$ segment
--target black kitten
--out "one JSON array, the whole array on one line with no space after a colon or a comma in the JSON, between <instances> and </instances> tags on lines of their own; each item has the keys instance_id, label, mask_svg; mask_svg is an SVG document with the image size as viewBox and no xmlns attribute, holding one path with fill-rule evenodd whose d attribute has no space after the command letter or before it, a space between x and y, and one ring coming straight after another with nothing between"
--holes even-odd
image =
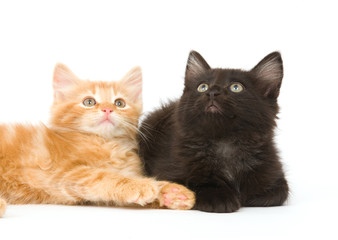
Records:
<instances>
[{"instance_id":1,"label":"black kitten","mask_svg":"<svg viewBox=\"0 0 338 240\"><path fill-rule=\"evenodd\" d=\"M237 210L242 206L275 206L282 205L288 197L288 186L273 140L276 115L278 111L277 99L283 76L283 68L281 56L277 51L268 55L250 71L246 71L231 69L212 69L199 53L191 51L186 69L185 88L182 96L178 101L172 102L149 115L143 122L140 130L145 134L145 139L140 138L140 158L144 161L146 173L159 179L177 182L185 185L196 193L196 202L195 209L210 212L232 212Z\"/></svg>"}]
</instances>

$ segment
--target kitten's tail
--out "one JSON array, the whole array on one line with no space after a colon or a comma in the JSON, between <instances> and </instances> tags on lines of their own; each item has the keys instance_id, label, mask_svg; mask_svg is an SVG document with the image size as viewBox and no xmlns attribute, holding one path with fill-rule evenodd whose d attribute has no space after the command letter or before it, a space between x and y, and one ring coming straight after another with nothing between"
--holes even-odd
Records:
<instances>
[{"instance_id":1,"label":"kitten's tail","mask_svg":"<svg viewBox=\"0 0 338 240\"><path fill-rule=\"evenodd\" d=\"M0 218L5 214L6 210L6 201L1 198L0 199Z\"/></svg>"}]
</instances>

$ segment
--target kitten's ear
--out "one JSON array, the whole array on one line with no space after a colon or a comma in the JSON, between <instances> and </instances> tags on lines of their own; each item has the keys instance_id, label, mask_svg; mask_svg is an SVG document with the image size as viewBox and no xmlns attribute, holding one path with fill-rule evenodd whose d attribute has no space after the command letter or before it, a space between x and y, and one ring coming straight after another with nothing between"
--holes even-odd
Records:
<instances>
[{"instance_id":1,"label":"kitten's ear","mask_svg":"<svg viewBox=\"0 0 338 240\"><path fill-rule=\"evenodd\" d=\"M191 51L189 55L186 68L186 72L185 74L186 78L192 77L198 75L203 72L210 69L210 67L203 57L197 52L195 51Z\"/></svg>"},{"instance_id":2,"label":"kitten's ear","mask_svg":"<svg viewBox=\"0 0 338 240\"><path fill-rule=\"evenodd\" d=\"M68 91L78 84L79 80L79 78L65 65L61 63L57 63L54 69L53 79L53 83L54 95L55 100L64 100L66 96Z\"/></svg>"},{"instance_id":3,"label":"kitten's ear","mask_svg":"<svg viewBox=\"0 0 338 240\"><path fill-rule=\"evenodd\" d=\"M133 101L137 102L142 101L142 72L141 67L137 66L137 67L132 68L122 79L120 82L128 91Z\"/></svg>"},{"instance_id":4,"label":"kitten's ear","mask_svg":"<svg viewBox=\"0 0 338 240\"><path fill-rule=\"evenodd\" d=\"M273 52L268 55L255 66L251 71L259 80L259 84L262 90L263 95L267 97L274 98L276 99L278 96L282 81L283 75L283 64L281 56L279 52Z\"/></svg>"}]
</instances>

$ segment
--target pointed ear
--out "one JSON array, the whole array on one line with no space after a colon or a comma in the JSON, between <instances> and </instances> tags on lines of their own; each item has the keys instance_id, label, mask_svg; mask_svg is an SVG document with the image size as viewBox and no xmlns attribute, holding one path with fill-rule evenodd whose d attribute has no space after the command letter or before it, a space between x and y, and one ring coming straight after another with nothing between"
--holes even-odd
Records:
<instances>
[{"instance_id":1,"label":"pointed ear","mask_svg":"<svg viewBox=\"0 0 338 240\"><path fill-rule=\"evenodd\" d=\"M57 63L54 69L53 79L53 83L54 95L55 100L64 100L67 94L68 91L78 84L79 80L79 78L65 65L61 63Z\"/></svg>"},{"instance_id":2,"label":"pointed ear","mask_svg":"<svg viewBox=\"0 0 338 240\"><path fill-rule=\"evenodd\" d=\"M188 58L186 69L185 77L188 78L193 77L202 73L205 71L210 69L210 67L203 57L197 52L195 51L191 51Z\"/></svg>"},{"instance_id":3,"label":"pointed ear","mask_svg":"<svg viewBox=\"0 0 338 240\"><path fill-rule=\"evenodd\" d=\"M142 72L141 67L138 66L133 68L121 79L123 80L120 81L126 89L127 89L133 101L137 102L142 101Z\"/></svg>"},{"instance_id":4,"label":"pointed ear","mask_svg":"<svg viewBox=\"0 0 338 240\"><path fill-rule=\"evenodd\" d=\"M283 64L281 56L279 52L273 52L268 55L255 66L251 71L258 79L258 82L262 91L262 94L267 97L277 99L280 89L282 81L283 75Z\"/></svg>"}]
</instances>

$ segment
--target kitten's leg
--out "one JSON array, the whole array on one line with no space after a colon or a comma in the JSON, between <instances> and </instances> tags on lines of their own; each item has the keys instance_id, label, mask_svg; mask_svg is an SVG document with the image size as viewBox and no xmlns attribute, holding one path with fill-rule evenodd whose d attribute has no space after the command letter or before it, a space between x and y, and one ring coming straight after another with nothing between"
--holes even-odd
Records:
<instances>
[{"instance_id":1,"label":"kitten's leg","mask_svg":"<svg viewBox=\"0 0 338 240\"><path fill-rule=\"evenodd\" d=\"M279 206L283 204L287 199L288 198L289 188L287 182L284 177L279 179L279 180L268 186L265 184L260 185L260 187L257 191L256 193L253 193L247 196L246 199L243 204L245 206L261 207L272 206Z\"/></svg>"},{"instance_id":2,"label":"kitten's leg","mask_svg":"<svg viewBox=\"0 0 338 240\"><path fill-rule=\"evenodd\" d=\"M1 198L0 199L0 218L5 214L6 210L6 201Z\"/></svg>"},{"instance_id":3,"label":"kitten's leg","mask_svg":"<svg viewBox=\"0 0 338 240\"><path fill-rule=\"evenodd\" d=\"M191 209L194 203L194 195L191 191L180 185L162 181L155 181L154 179L145 177L133 178L125 177L112 171L105 169L95 169L83 166L63 174L59 180L54 182L59 182L58 185L63 187L62 192L71 196L78 201L89 201L98 202L102 201L107 202L113 202L118 205L123 206L133 204L137 204L143 206L156 200L159 202L160 206L164 206L171 209Z\"/></svg>"},{"instance_id":4,"label":"kitten's leg","mask_svg":"<svg viewBox=\"0 0 338 240\"><path fill-rule=\"evenodd\" d=\"M238 194L228 186L201 185L203 186L197 186L190 188L195 191L196 197L196 203L194 209L207 212L228 213L238 210L241 206Z\"/></svg>"},{"instance_id":5,"label":"kitten's leg","mask_svg":"<svg viewBox=\"0 0 338 240\"><path fill-rule=\"evenodd\" d=\"M74 202L82 201L101 202L113 202L118 205L123 206L133 204L145 205L156 200L160 191L162 185L153 179L149 178L135 178L125 177L115 172L108 169L98 169L85 166L81 166L67 172L60 172L57 177L54 177L51 181L52 185L48 188L56 190L51 194L61 194L65 197Z\"/></svg>"}]
</instances>

